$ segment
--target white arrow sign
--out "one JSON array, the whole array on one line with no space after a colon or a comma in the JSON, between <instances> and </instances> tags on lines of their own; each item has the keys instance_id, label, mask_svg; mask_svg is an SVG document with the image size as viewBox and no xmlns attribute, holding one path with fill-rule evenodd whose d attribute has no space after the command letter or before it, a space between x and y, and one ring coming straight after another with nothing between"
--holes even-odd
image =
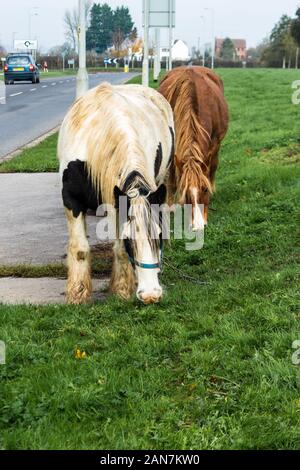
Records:
<instances>
[{"instance_id":1,"label":"white arrow sign","mask_svg":"<svg viewBox=\"0 0 300 470\"><path fill-rule=\"evenodd\" d=\"M36 40L15 40L14 43L14 49L17 50L37 50L38 46L38 41Z\"/></svg>"}]
</instances>

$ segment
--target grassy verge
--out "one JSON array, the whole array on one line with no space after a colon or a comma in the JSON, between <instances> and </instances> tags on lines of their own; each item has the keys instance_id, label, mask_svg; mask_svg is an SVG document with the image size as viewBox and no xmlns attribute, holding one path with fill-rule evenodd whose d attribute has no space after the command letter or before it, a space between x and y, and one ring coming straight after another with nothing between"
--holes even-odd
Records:
<instances>
[{"instance_id":1,"label":"grassy verge","mask_svg":"<svg viewBox=\"0 0 300 470\"><path fill-rule=\"evenodd\" d=\"M51 265L38 266L30 265L0 266L0 283L2 278L10 277L23 278L40 278L44 277L59 278L67 278L67 269L65 264L55 264ZM103 278L109 276L111 272L112 258L112 251L110 245L101 245L92 248L92 274L93 278Z\"/></svg>"},{"instance_id":2,"label":"grassy verge","mask_svg":"<svg viewBox=\"0 0 300 470\"><path fill-rule=\"evenodd\" d=\"M0 283L2 278L12 277L17 278L40 278L47 277L62 278L66 278L67 274L67 271L65 266L61 264L53 264L55 265L35 266L22 265L8 266L0 266Z\"/></svg>"},{"instance_id":3,"label":"grassy verge","mask_svg":"<svg viewBox=\"0 0 300 470\"><path fill-rule=\"evenodd\" d=\"M40 72L41 76L41 79L46 78L56 78L68 76L74 76L77 74L77 70L76 70L69 69L64 71L62 70L52 70L47 73L46 73L42 71Z\"/></svg>"},{"instance_id":4,"label":"grassy verge","mask_svg":"<svg viewBox=\"0 0 300 470\"><path fill-rule=\"evenodd\" d=\"M62 70L52 70L47 73L46 73L41 70L40 73L41 79L46 78L57 78L67 76L72 76L76 75L77 71L78 70L69 70L69 69L64 71ZM4 80L4 75L0 75L0 80Z\"/></svg>"},{"instance_id":5,"label":"grassy verge","mask_svg":"<svg viewBox=\"0 0 300 470\"><path fill-rule=\"evenodd\" d=\"M6 162L0 164L0 173L29 173L54 172L58 171L57 148L57 140L58 134L56 133L46 139L38 145L32 148L25 149L21 154Z\"/></svg>"},{"instance_id":6,"label":"grassy verge","mask_svg":"<svg viewBox=\"0 0 300 470\"><path fill-rule=\"evenodd\" d=\"M47 73L44 73L41 69L41 78L57 78L67 76L73 76L77 74L77 69L73 70L74 69L66 69L65 71L61 70L51 70ZM117 68L115 67L107 67L109 68L101 67L92 67L88 68L88 73L117 73L124 72L124 68L122 67ZM130 69L130 72L134 72L141 73L141 68L133 68L135 69ZM4 75L0 73L0 80L4 80Z\"/></svg>"},{"instance_id":7,"label":"grassy verge","mask_svg":"<svg viewBox=\"0 0 300 470\"><path fill-rule=\"evenodd\" d=\"M0 307L1 322L0 337L7 344L7 366L0 366L0 422L2 430L0 447L4 449L252 449L300 449L300 368L292 364L292 343L300 338L300 327L296 238L297 227L296 216L299 198L299 107L291 105L291 83L300 76L292 71L242 70L221 70L231 113L231 129L223 147L217 184L218 190L213 202L216 212L211 213L204 250L197 252L186 252L183 242L173 242L166 255L186 273L208 282L203 288L182 280L167 266L163 276L166 294L162 304L145 308L133 300L127 303L111 297L105 304L79 307L54 306L44 307ZM76 347L86 352L85 360L76 360L74 353Z\"/></svg>"},{"instance_id":8,"label":"grassy verge","mask_svg":"<svg viewBox=\"0 0 300 470\"><path fill-rule=\"evenodd\" d=\"M153 72L150 72L149 81L149 86L153 88L158 88L159 84L159 81L154 81L153 76ZM134 77L128 81L128 84L141 84L142 82L142 77L143 76L139 75L135 77ZM159 78L159 80L161 80L165 74L165 72L162 72Z\"/></svg>"}]
</instances>

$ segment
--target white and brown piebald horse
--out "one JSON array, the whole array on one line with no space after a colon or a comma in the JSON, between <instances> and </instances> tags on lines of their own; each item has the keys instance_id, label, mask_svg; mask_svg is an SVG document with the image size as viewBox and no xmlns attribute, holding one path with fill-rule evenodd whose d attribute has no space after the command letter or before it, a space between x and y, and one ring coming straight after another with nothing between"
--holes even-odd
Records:
<instances>
[{"instance_id":1,"label":"white and brown piebald horse","mask_svg":"<svg viewBox=\"0 0 300 470\"><path fill-rule=\"evenodd\" d=\"M87 302L90 298L92 290L90 260L90 250L86 234L85 217L88 209L97 209L100 204L110 204L118 209L120 196L126 197L130 208L130 214L120 229L114 248L114 262L111 283L111 291L125 299L129 299L135 290L138 298L146 304L158 302L163 295L158 276L161 264L161 240L151 238L153 221L150 215L150 206L164 204L166 197L166 188L164 184L168 176L168 171L174 156L174 129L173 114L170 106L163 96L154 90L137 85L113 86L106 83L93 89L76 101L65 118L60 131L58 147L58 155L63 186L62 195L69 227L68 272L67 297L69 302L76 304ZM160 228L156 226L156 233L161 233Z\"/></svg>"}]
</instances>

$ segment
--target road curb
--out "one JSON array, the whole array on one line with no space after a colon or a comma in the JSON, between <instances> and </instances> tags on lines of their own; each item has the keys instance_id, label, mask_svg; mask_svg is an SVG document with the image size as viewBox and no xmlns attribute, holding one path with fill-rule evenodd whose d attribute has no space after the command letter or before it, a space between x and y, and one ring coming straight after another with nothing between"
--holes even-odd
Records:
<instances>
[{"instance_id":1,"label":"road curb","mask_svg":"<svg viewBox=\"0 0 300 470\"><path fill-rule=\"evenodd\" d=\"M20 155L24 150L32 148L38 145L51 136L58 132L60 128L60 125L54 128L46 133L21 147L13 152L10 153L2 157L0 157L0 163L3 163L11 160L16 157Z\"/></svg>"}]
</instances>

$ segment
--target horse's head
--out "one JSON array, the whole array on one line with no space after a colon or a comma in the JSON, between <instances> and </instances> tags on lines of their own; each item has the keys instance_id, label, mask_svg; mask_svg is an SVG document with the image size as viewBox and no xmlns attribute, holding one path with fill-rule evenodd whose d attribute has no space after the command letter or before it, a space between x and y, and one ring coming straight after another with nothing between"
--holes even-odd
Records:
<instances>
[{"instance_id":1,"label":"horse's head","mask_svg":"<svg viewBox=\"0 0 300 470\"><path fill-rule=\"evenodd\" d=\"M146 304L158 303L162 296L163 292L159 282L159 276L162 266L162 229L159 215L153 210L153 206L157 208L165 203L167 191L165 185L161 185L156 192L149 192L143 188L138 188L125 193L117 187L115 189L115 200L120 213L122 208L120 204L124 204L122 212L127 211L121 223L120 232L119 236L124 242L124 248L132 265L135 272L137 287L136 295L139 300Z\"/></svg>"},{"instance_id":2,"label":"horse's head","mask_svg":"<svg viewBox=\"0 0 300 470\"><path fill-rule=\"evenodd\" d=\"M177 157L175 158L177 178L179 182L178 188L180 197L180 204L186 204L192 206L190 225L194 231L203 230L204 226L208 224L208 214L210 201L213 191L212 185L204 170L199 163L191 159L182 162ZM204 207L203 212L200 206Z\"/></svg>"}]
</instances>

